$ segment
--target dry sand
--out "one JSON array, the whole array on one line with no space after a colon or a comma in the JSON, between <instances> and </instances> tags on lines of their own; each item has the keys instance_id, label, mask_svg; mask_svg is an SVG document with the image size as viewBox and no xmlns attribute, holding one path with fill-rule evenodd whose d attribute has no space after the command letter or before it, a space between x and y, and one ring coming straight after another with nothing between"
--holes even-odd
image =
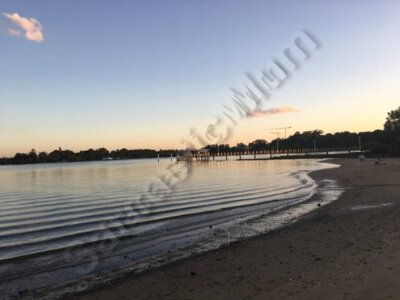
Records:
<instances>
[{"instance_id":1,"label":"dry sand","mask_svg":"<svg viewBox=\"0 0 400 300\"><path fill-rule=\"evenodd\" d=\"M315 172L311 176L318 181L325 178L338 180L339 184L347 189L340 199L314 212L295 224L273 232L210 252L196 256L136 275L128 276L119 282L69 298L74 299L211 299L400 299L400 159L383 159L383 165L374 165L372 159L361 165L356 159L342 159L333 161L340 164L341 168Z\"/></svg>"}]
</instances>

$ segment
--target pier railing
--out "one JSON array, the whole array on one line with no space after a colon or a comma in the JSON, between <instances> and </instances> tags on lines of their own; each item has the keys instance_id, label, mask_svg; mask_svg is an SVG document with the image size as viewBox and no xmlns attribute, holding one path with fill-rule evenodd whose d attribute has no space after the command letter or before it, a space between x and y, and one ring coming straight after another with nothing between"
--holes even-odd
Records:
<instances>
[{"instance_id":1,"label":"pier railing","mask_svg":"<svg viewBox=\"0 0 400 300\"><path fill-rule=\"evenodd\" d=\"M244 158L249 159L254 159L261 158L260 156L264 156L262 158L287 157L296 156L319 156L340 155L356 153L359 153L360 151L359 147L332 147L328 148L302 148L290 149L292 148L284 149L270 149L255 151L233 151L214 153L210 153L210 159L214 159L224 157L228 160L228 157L237 157L240 159Z\"/></svg>"}]
</instances>

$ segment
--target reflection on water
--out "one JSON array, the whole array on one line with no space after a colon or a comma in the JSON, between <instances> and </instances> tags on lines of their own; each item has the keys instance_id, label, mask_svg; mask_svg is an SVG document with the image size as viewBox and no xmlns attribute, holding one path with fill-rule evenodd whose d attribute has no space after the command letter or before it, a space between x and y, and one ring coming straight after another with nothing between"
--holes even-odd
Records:
<instances>
[{"instance_id":1,"label":"reflection on water","mask_svg":"<svg viewBox=\"0 0 400 300\"><path fill-rule=\"evenodd\" d=\"M56 250L78 245L88 245L109 237L104 231L112 228L114 237L131 237L127 240L119 243L112 256L116 257L122 253L128 253L136 259L156 254L156 250L162 252L170 246L198 241L212 226L216 227L243 218L247 218L276 208L280 208L309 199L316 189L315 183L305 174L309 171L332 166L312 160L213 161L205 163L194 163L192 173L184 182L179 184L165 197L146 199L146 210L139 200L150 184L159 181L157 176L163 172L171 162L167 159L159 161L147 159L136 160L15 166L0 168L0 262L19 261L14 273L1 273L8 278L14 276L23 283L24 278L16 273L21 269L25 270L30 268L28 256L44 257ZM57 254L53 254L52 258L46 258L47 265L39 264L43 270L60 263ZM100 263L104 270L116 267L121 263L116 261ZM67 274L58 273L57 278L69 278Z\"/></svg>"},{"instance_id":2,"label":"reflection on water","mask_svg":"<svg viewBox=\"0 0 400 300\"><path fill-rule=\"evenodd\" d=\"M162 221L177 217L280 200L298 199L310 194L314 183L298 172L315 169L317 165L314 161L305 160L249 161L224 161L195 164L191 176L184 182L178 185L165 199L159 198L148 199L147 209L141 211L139 199L150 183L157 180L155 176L164 170L171 161L163 160L159 163L155 160L131 160L129 161L97 162L64 164L30 165L10 167L0 169L0 259L4 259L69 246L75 243L92 242L97 238L95 232L103 230L105 226L111 227L121 225L120 212L124 212L124 225L138 225L150 222Z\"/></svg>"}]
</instances>

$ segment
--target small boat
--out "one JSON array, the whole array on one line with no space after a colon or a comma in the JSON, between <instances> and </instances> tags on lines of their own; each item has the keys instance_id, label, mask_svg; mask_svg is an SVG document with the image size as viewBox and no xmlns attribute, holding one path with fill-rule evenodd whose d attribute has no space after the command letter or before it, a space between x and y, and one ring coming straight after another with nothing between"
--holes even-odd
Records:
<instances>
[{"instance_id":1,"label":"small boat","mask_svg":"<svg viewBox=\"0 0 400 300\"><path fill-rule=\"evenodd\" d=\"M105 157L101 159L104 161L109 161L114 159L111 157Z\"/></svg>"}]
</instances>

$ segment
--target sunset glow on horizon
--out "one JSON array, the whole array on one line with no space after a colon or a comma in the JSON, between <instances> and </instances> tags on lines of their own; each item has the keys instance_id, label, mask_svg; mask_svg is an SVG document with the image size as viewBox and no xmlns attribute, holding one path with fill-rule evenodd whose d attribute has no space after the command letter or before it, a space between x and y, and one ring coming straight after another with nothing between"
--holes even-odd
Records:
<instances>
[{"instance_id":1,"label":"sunset glow on horizon","mask_svg":"<svg viewBox=\"0 0 400 300\"><path fill-rule=\"evenodd\" d=\"M17 152L28 152L33 148L39 151L50 151L60 148L76 151L104 147L110 150L123 148L180 149L191 128L204 132L211 121L222 112L223 106L232 102L231 88L244 88L247 73L260 74L299 30L309 30L322 44L288 79L283 85L271 92L271 96L258 113L239 121L228 143L233 145L239 142L248 143L260 137L269 141L277 137L269 129L291 126L287 133L319 129L327 133L346 131L358 132L382 129L387 112L399 106L397 71L400 65L397 55L400 51L400 43L397 38L400 25L398 14L400 3L395 1L374 1L336 2L256 1L249 3L242 1L199 2L123 1L117 6L107 1L56 2L48 0L27 3L4 0L0 5L1 79L0 84L0 157L13 155Z\"/></svg>"}]
</instances>

